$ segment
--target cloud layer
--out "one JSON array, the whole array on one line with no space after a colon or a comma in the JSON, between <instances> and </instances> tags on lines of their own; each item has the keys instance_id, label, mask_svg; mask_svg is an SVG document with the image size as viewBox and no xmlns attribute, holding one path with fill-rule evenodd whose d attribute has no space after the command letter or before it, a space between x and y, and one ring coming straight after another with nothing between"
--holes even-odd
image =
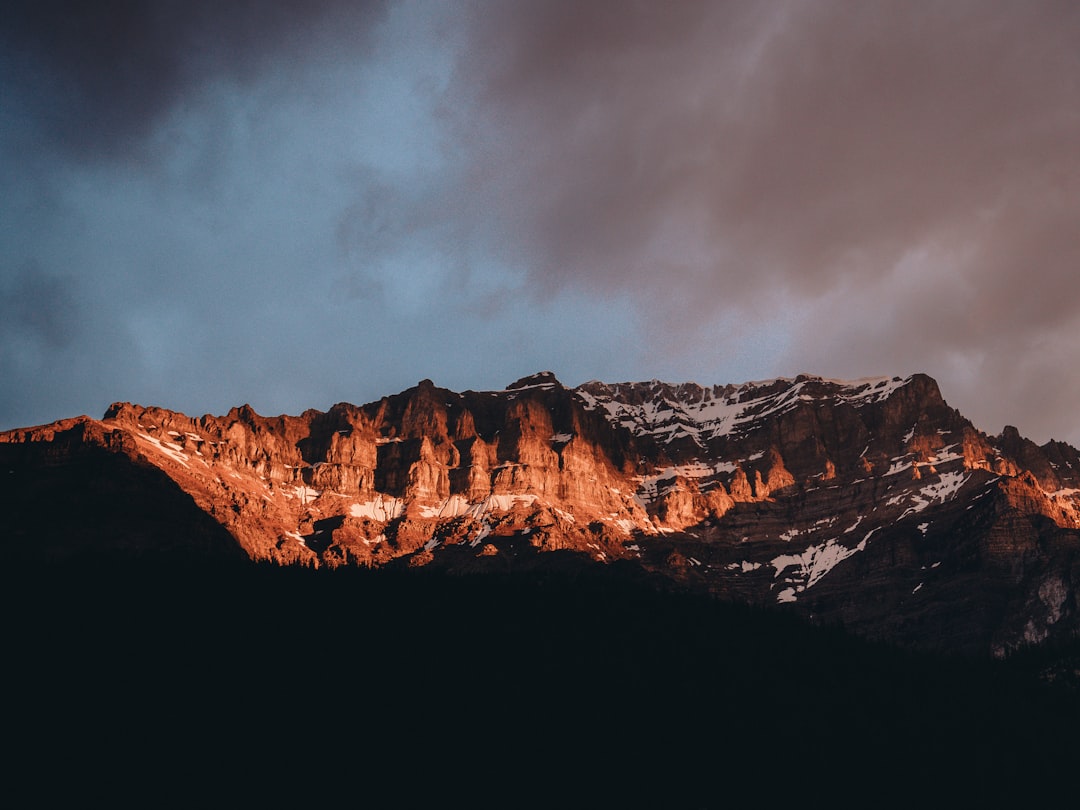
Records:
<instances>
[{"instance_id":1,"label":"cloud layer","mask_svg":"<svg viewBox=\"0 0 1080 810\"><path fill-rule=\"evenodd\" d=\"M926 371L938 378L949 401L989 432L1013 422L1032 438L1080 441L1080 378L1070 361L1080 355L1080 149L1080 9L1073 3L750 2L680 3L475 2L442 9L423 3L236 3L141 3L130 0L91 15L78 3L17 3L2 34L0 138L0 180L16 192L0 203L0 371L11 384L0 398L3 427L94 410L119 397L214 412L244 400L267 412L366 400L430 377L449 387L498 387L524 373L551 367L566 381L655 377L725 382L810 371L836 377Z\"/></svg>"}]
</instances>

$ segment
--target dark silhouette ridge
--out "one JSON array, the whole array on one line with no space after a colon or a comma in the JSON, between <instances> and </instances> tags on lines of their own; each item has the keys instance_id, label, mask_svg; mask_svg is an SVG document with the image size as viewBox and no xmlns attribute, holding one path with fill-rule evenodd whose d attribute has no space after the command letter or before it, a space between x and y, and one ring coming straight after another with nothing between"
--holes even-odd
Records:
<instances>
[{"instance_id":1,"label":"dark silhouette ridge","mask_svg":"<svg viewBox=\"0 0 1080 810\"><path fill-rule=\"evenodd\" d=\"M217 784L250 798L306 789L308 798L341 790L408 800L551 802L719 806L738 796L802 789L813 778L819 798L910 800L927 793L976 799L1046 796L1069 781L1079 748L1077 692L1031 677L1041 665L928 656L854 638L838 628L813 628L793 616L632 583L594 568L576 574L452 576L413 571L313 570L274 567L132 563L58 566L2 576L9 696L6 733L19 743L9 763L25 786L28 774L65 762L66 778L37 784L42 800L91 784L116 796L190 797Z\"/></svg>"}]
</instances>

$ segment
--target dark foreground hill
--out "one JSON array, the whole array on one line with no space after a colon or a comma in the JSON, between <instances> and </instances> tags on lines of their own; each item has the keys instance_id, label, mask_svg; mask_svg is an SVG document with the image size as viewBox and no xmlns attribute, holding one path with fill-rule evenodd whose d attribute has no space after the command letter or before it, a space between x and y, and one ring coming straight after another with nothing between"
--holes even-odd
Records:
<instances>
[{"instance_id":1,"label":"dark foreground hill","mask_svg":"<svg viewBox=\"0 0 1080 810\"><path fill-rule=\"evenodd\" d=\"M76 797L86 803L162 805L331 803L353 806L582 806L723 807L748 798L770 805L900 804L916 800L935 805L1021 798L1034 802L1072 784L1079 749L1077 692L1039 677L1044 661L971 659L910 653L807 624L791 614L720 602L630 581L602 566L571 573L456 577L415 571L308 570L248 564L210 566L115 564L3 572L6 791L52 807ZM1059 649L1054 657L1059 676L1078 660Z\"/></svg>"}]
</instances>

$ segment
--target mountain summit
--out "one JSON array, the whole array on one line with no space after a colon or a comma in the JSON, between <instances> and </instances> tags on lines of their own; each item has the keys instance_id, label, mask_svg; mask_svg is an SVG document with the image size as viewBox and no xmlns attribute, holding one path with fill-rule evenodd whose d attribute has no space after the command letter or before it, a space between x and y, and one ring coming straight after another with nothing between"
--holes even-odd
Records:
<instances>
[{"instance_id":1,"label":"mountain summit","mask_svg":"<svg viewBox=\"0 0 1080 810\"><path fill-rule=\"evenodd\" d=\"M362 407L344 403L294 416L264 417L245 405L222 416L191 417L165 409L116 402L100 420L83 417L0 434L0 464L8 479L4 554L15 560L70 559L89 554L208 555L312 566L431 567L457 573L605 566L736 601L772 605L872 636L923 648L999 652L1076 634L1080 625L1080 454L1066 443L1033 444L1012 428L990 437L945 403L936 381L925 375L841 381L812 376L712 387L654 381L564 387L551 372L541 372L498 391L456 393L425 382Z\"/></svg>"}]
</instances>

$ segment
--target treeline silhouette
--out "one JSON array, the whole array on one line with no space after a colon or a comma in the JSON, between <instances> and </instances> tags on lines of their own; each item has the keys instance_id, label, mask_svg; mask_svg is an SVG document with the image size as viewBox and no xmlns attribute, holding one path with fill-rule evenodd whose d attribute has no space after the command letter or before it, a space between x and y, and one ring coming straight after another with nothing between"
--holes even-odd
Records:
<instances>
[{"instance_id":1,"label":"treeline silhouette","mask_svg":"<svg viewBox=\"0 0 1080 810\"><path fill-rule=\"evenodd\" d=\"M839 628L813 628L784 613L719 602L623 579L613 570L457 576L413 571L309 570L261 565L83 561L77 564L3 571L4 652L8 783L50 805L68 795L152 804L230 801L351 798L351 804L415 806L422 803L585 806L724 806L736 795L820 805L861 797L873 802L1046 796L1070 783L1077 759L1080 700L1064 679L1049 683L1037 676L1052 663L1035 655L1012 663L922 655L854 638ZM1076 649L1057 649L1052 661L1076 661Z\"/></svg>"}]
</instances>

